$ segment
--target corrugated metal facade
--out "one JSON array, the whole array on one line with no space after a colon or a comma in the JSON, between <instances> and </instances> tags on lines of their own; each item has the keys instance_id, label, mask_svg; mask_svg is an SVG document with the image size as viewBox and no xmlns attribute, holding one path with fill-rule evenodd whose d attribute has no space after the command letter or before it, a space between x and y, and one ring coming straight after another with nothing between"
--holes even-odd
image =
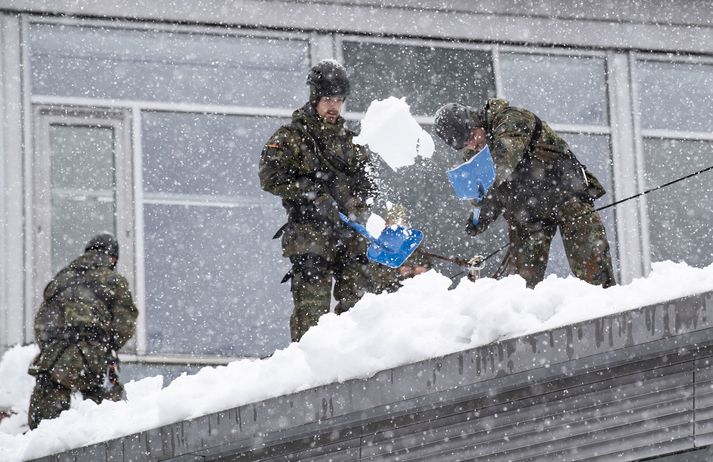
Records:
<instances>
[{"instance_id":1,"label":"corrugated metal facade","mask_svg":"<svg viewBox=\"0 0 713 462\"><path fill-rule=\"evenodd\" d=\"M303 460L358 460L609 461L629 461L676 454L672 460L690 461L709 460L707 448L713 437L713 294L708 293L505 341L385 371L367 379L337 383L244 406L43 459L49 461L186 460L284 461ZM698 452L681 453L700 448Z\"/></svg>"}]
</instances>

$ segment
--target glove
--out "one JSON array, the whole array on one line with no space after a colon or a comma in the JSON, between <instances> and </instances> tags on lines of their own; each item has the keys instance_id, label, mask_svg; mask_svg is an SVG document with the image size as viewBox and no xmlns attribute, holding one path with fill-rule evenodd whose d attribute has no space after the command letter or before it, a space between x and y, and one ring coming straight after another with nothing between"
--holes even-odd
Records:
<instances>
[{"instance_id":1,"label":"glove","mask_svg":"<svg viewBox=\"0 0 713 462\"><path fill-rule=\"evenodd\" d=\"M313 204L315 211L318 216L327 220L335 223L339 222L339 212L338 205L330 195L325 194L319 196L314 200Z\"/></svg>"},{"instance_id":2,"label":"glove","mask_svg":"<svg viewBox=\"0 0 713 462\"><path fill-rule=\"evenodd\" d=\"M474 207L472 214L471 222L473 226L477 226L477 225L479 221L480 209L480 207Z\"/></svg>"}]
</instances>

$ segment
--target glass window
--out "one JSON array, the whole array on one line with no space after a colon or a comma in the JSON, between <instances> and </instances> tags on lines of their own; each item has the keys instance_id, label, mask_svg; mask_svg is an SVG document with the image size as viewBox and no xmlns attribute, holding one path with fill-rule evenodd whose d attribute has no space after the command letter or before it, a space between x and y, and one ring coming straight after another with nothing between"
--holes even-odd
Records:
<instances>
[{"instance_id":1,"label":"glass window","mask_svg":"<svg viewBox=\"0 0 713 462\"><path fill-rule=\"evenodd\" d=\"M465 224L471 209L469 202L456 199L445 172L462 161L460 153L448 147L432 133L432 127L423 127L431 132L436 144L436 149L431 159L417 158L416 164L393 171L381 162L377 162L380 179L381 195L378 202L390 201L403 204L409 209L411 225L424 231L426 235L423 247L427 251L441 255L469 258L477 254L487 255L507 243L504 221L500 221L489 228L487 232L475 237L468 236L465 231ZM434 264L445 274L451 276L461 272L463 268L436 260ZM490 275L499 262L499 254L488 260L484 273ZM376 213L383 213L377 208Z\"/></svg>"},{"instance_id":2,"label":"glass window","mask_svg":"<svg viewBox=\"0 0 713 462\"><path fill-rule=\"evenodd\" d=\"M448 102L456 102L476 106L484 104L485 100L495 94L494 79L492 69L490 52L470 49L454 49L437 47L365 42L343 42L344 63L349 73L352 85L352 94L348 102L349 111L365 112L372 100L384 99L390 96L405 97L414 114L432 116L440 106Z\"/></svg>"},{"instance_id":3,"label":"glass window","mask_svg":"<svg viewBox=\"0 0 713 462\"><path fill-rule=\"evenodd\" d=\"M51 241L52 255L51 270L53 274L79 255L90 237L102 231L115 232L115 209L114 194L115 178L114 155L114 128L108 127L74 126L58 124L51 124L49 130L51 201Z\"/></svg>"},{"instance_id":4,"label":"glass window","mask_svg":"<svg viewBox=\"0 0 713 462\"><path fill-rule=\"evenodd\" d=\"M114 99L121 99L254 106L290 107L300 104L306 97L305 78L309 62L307 41L289 39L227 36L194 33L47 24L31 24L30 29L30 57L32 94Z\"/></svg>"},{"instance_id":5,"label":"glass window","mask_svg":"<svg viewBox=\"0 0 713 462\"><path fill-rule=\"evenodd\" d=\"M500 53L500 69L504 96L515 106L527 108L549 123L570 124L608 125L608 108L606 88L606 67L604 58L542 55L513 53Z\"/></svg>"},{"instance_id":6,"label":"glass window","mask_svg":"<svg viewBox=\"0 0 713 462\"><path fill-rule=\"evenodd\" d=\"M646 129L659 129L713 132L713 65L700 63L692 64L676 62L640 61L636 63L636 76L639 89L641 126Z\"/></svg>"},{"instance_id":7,"label":"glass window","mask_svg":"<svg viewBox=\"0 0 713 462\"><path fill-rule=\"evenodd\" d=\"M270 239L285 220L279 200L260 189L257 177L259 156L264 142L284 120L250 117L147 112L143 116L144 179L145 271L148 353L167 353L263 356L289 344L288 320L292 305L288 284L280 284L280 278L289 270L289 262L282 258L279 240ZM201 335L184 335L188 328Z\"/></svg>"},{"instance_id":8,"label":"glass window","mask_svg":"<svg viewBox=\"0 0 713 462\"><path fill-rule=\"evenodd\" d=\"M713 232L710 227L713 222L713 185L710 171L651 193L646 196L648 211L651 254L651 261L660 261L664 260L683 261L693 266L703 267L713 262ZM645 163L645 189L655 187L709 166L713 163L713 142L652 139L645 139L644 143Z\"/></svg>"},{"instance_id":9,"label":"glass window","mask_svg":"<svg viewBox=\"0 0 713 462\"><path fill-rule=\"evenodd\" d=\"M140 380L144 378L159 375L163 376L163 385L166 386L175 379L183 374L193 375L205 366L198 366L187 364L168 364L138 363L122 362L120 366L121 368L120 374L122 383L127 383L132 380Z\"/></svg>"}]
</instances>

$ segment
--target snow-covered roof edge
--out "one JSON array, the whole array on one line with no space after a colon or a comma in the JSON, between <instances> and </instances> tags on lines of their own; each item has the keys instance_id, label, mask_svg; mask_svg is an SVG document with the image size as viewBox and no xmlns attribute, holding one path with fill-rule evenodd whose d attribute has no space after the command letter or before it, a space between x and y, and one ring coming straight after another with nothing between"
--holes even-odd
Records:
<instances>
[{"instance_id":1,"label":"snow-covered roof edge","mask_svg":"<svg viewBox=\"0 0 713 462\"><path fill-rule=\"evenodd\" d=\"M488 397L536 384L614 368L651 359L668 364L675 355L681 361L691 354L691 364L696 364L697 354L712 354L705 348L713 345L713 291L702 294L665 302L542 332L505 340L463 351L382 371L370 378L330 384L142 432L137 434L40 459L50 461L65 456L77 461L166 459L188 455L215 456L233 454L329 432L334 428L344 429L374 421L382 421L435 406L471 399L475 396ZM695 438L672 439L669 433L660 439L682 449L682 441L700 442L713 439L703 427L696 426ZM708 400L698 399L697 406L713 406ZM666 445L657 440L656 447L661 451L666 451ZM700 378L707 380L712 374L699 373ZM684 405L681 413L692 411ZM613 419L621 427L622 420ZM694 376L685 372L681 377ZM662 394L664 402L670 398Z\"/></svg>"}]
</instances>

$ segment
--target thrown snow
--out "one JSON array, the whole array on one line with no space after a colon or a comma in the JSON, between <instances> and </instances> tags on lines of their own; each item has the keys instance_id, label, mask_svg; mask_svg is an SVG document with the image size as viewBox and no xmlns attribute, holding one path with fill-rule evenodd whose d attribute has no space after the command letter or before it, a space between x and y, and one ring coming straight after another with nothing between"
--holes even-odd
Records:
<instances>
[{"instance_id":1,"label":"thrown snow","mask_svg":"<svg viewBox=\"0 0 713 462\"><path fill-rule=\"evenodd\" d=\"M197 374L181 376L164 388L160 376L127 383L127 401L96 404L89 400L74 402L72 408L57 419L42 422L36 430L23 434L27 405L33 381L26 373L27 365L37 350L35 346L18 346L5 353L0 364L0 405L10 406L18 414L0 423L0 461L16 461L38 457L119 437L163 425L337 381L369 377L381 370L490 343L496 340L519 336L672 299L713 290L713 265L703 269L693 268L683 263L662 262L655 264L649 277L638 279L627 285L603 289L571 277L564 279L552 275L533 289L527 289L522 278L513 276L500 280L485 278L473 283L465 279L449 291L450 280L433 270L407 281L398 293L378 295L368 294L350 311L339 316L327 314L301 340L263 360L240 360L225 366L203 368Z\"/></svg>"},{"instance_id":2,"label":"thrown snow","mask_svg":"<svg viewBox=\"0 0 713 462\"><path fill-rule=\"evenodd\" d=\"M417 156L430 158L434 151L434 142L430 134L423 130L411 114L410 109L404 98L397 98L392 96L384 100L376 100L371 103L361 122L361 130L360 135L353 139L355 143L366 145L375 152L394 170L404 166L413 165Z\"/></svg>"}]
</instances>

